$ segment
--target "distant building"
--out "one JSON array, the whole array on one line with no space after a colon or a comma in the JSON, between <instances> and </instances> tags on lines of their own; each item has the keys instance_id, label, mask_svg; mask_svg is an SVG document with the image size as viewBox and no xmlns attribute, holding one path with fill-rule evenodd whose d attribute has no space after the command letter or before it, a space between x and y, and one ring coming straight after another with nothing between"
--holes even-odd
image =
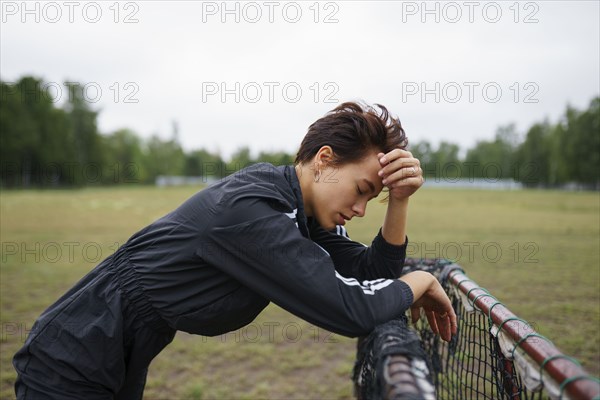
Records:
<instances>
[{"instance_id":1,"label":"distant building","mask_svg":"<svg viewBox=\"0 0 600 400\"><path fill-rule=\"evenodd\" d=\"M216 181L218 179L213 176L165 176L161 175L156 178L155 182L156 186L162 187L171 186L193 186L208 185Z\"/></svg>"},{"instance_id":2,"label":"distant building","mask_svg":"<svg viewBox=\"0 0 600 400\"><path fill-rule=\"evenodd\" d=\"M424 187L456 188L499 190L519 190L525 188L521 183L511 179L497 179L475 178L455 178L427 177L425 181Z\"/></svg>"}]
</instances>

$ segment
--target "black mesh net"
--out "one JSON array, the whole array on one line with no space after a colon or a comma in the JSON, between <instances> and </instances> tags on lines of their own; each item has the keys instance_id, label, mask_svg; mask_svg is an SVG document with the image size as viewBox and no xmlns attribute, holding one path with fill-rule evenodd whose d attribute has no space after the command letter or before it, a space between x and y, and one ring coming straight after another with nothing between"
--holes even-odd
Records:
<instances>
[{"instance_id":1,"label":"black mesh net","mask_svg":"<svg viewBox=\"0 0 600 400\"><path fill-rule=\"evenodd\" d=\"M447 278L450 262L446 260L430 259L407 259L404 272L424 270L436 276L448 294L456 312L458 321L458 331L449 344L443 341L438 336L433 334L425 318L421 318L413 328L405 324L384 324L365 339L359 340L358 353L354 374L355 391L359 399L398 399L427 398L428 394L424 392L414 396L410 390L402 389L407 387L406 374L395 374L389 371L394 359L405 355L404 359L412 361L422 358L427 373L425 377L435 388L435 399L545 399L550 397L542 391L533 393L525 388L512 360L507 359L502 353L498 340L491 332L491 326L488 317L477 309L471 311L466 309L456 291L452 289ZM385 346L390 341L396 342L395 346ZM419 375L413 380L419 383ZM413 368L417 375L419 368Z\"/></svg>"},{"instance_id":2,"label":"black mesh net","mask_svg":"<svg viewBox=\"0 0 600 400\"><path fill-rule=\"evenodd\" d=\"M407 317L396 320L393 320L379 326L367 337L359 339L358 343L357 354L353 377L355 384L355 391L358 398L366 400L395 399L434 399L434 388L432 384L431 367L428 363L428 358L418 335L414 329L409 328Z\"/></svg>"}]
</instances>

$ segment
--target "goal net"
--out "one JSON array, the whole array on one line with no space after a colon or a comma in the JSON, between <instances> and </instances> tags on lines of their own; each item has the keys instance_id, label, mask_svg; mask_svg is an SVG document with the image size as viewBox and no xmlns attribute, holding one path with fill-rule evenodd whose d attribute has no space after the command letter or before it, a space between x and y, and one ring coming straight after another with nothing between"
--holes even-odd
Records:
<instances>
[{"instance_id":1,"label":"goal net","mask_svg":"<svg viewBox=\"0 0 600 400\"><path fill-rule=\"evenodd\" d=\"M377 327L368 337L359 339L357 355L353 378L358 399L568 399L600 399L600 381L586 372L576 360L560 352L549 339L539 334L525 321L515 315L496 298L469 278L460 266L444 259L407 259L403 272L422 270L432 273L442 284L452 303L458 318L458 332L448 344L430 330L426 318L421 318L415 326L408 326L408 318L392 321Z\"/></svg>"}]
</instances>

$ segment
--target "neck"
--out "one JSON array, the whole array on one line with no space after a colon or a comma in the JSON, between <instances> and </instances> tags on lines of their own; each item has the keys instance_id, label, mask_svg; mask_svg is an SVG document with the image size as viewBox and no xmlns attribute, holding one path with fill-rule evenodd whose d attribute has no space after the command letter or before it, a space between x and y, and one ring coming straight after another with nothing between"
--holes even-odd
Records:
<instances>
[{"instance_id":1,"label":"neck","mask_svg":"<svg viewBox=\"0 0 600 400\"><path fill-rule=\"evenodd\" d=\"M313 180L310 169L303 164L297 164L295 168L297 176L301 189L304 206L304 212L307 217L313 217L312 202L311 200L312 196L312 184Z\"/></svg>"}]
</instances>

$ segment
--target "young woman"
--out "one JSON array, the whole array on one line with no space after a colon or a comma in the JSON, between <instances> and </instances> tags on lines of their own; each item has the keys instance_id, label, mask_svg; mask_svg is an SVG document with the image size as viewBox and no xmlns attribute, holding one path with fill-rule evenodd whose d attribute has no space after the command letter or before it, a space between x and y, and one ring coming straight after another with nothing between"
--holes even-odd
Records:
<instances>
[{"instance_id":1,"label":"young woman","mask_svg":"<svg viewBox=\"0 0 600 400\"><path fill-rule=\"evenodd\" d=\"M195 194L178 208L138 232L45 311L35 323L25 343L13 359L18 376L15 386L17 398L96 399L141 399L150 362L172 340L177 330L204 335L218 335L248 325L271 301L311 323L339 334L353 337L368 334L376 326L404 314L410 308L418 313L423 308L434 331L448 341L456 329L456 316L445 293L432 275L420 271L400 276L407 248L406 226L408 199L424 182L419 162L405 148L407 141L399 120L390 117L384 106L375 107L345 102L311 125L299 149L294 166L275 166L263 163L248 167ZM390 191L384 223L369 248L348 238L343 227L347 220L365 215L367 203L387 187Z\"/></svg>"}]
</instances>

